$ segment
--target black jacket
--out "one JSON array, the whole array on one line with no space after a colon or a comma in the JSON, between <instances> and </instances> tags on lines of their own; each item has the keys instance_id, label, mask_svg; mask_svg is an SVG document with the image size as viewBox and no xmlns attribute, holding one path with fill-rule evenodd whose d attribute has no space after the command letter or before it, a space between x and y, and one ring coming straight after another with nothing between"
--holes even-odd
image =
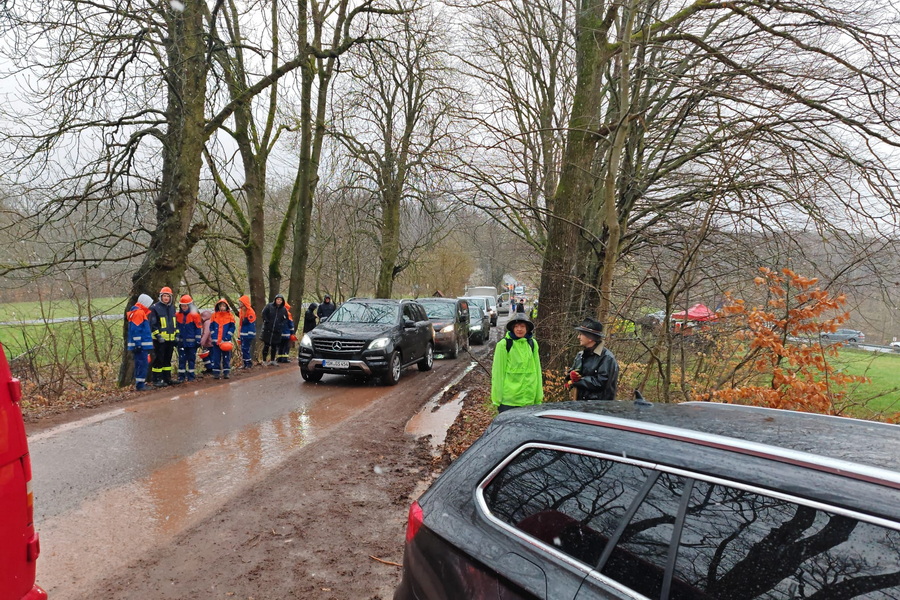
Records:
<instances>
[{"instance_id":1,"label":"black jacket","mask_svg":"<svg viewBox=\"0 0 900 600\"><path fill-rule=\"evenodd\" d=\"M265 306L262 312L262 332L260 339L267 345L276 345L281 343L283 331L288 320L288 313L285 305L277 306L274 301Z\"/></svg>"},{"instance_id":2,"label":"black jacket","mask_svg":"<svg viewBox=\"0 0 900 600\"><path fill-rule=\"evenodd\" d=\"M311 306L305 311L304 316L303 333L306 333L316 327L317 323L316 315L314 306Z\"/></svg>"},{"instance_id":3,"label":"black jacket","mask_svg":"<svg viewBox=\"0 0 900 600\"><path fill-rule=\"evenodd\" d=\"M320 322L325 320L332 315L336 308L336 306L333 302L323 303L318 306L317 314L319 318Z\"/></svg>"},{"instance_id":4,"label":"black jacket","mask_svg":"<svg viewBox=\"0 0 900 600\"><path fill-rule=\"evenodd\" d=\"M619 374L619 366L613 354L605 346L599 355L591 350L586 350L579 352L575 359L573 369L579 372L583 377L572 385L577 391L577 400L615 400Z\"/></svg>"}]
</instances>

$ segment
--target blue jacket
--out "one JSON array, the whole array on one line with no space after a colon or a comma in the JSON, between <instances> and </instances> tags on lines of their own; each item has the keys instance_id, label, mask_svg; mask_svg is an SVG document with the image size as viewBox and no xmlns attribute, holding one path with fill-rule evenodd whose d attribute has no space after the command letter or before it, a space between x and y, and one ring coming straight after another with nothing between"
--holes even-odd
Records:
<instances>
[{"instance_id":1,"label":"blue jacket","mask_svg":"<svg viewBox=\"0 0 900 600\"><path fill-rule=\"evenodd\" d=\"M129 323L128 328L127 348L129 351L142 350L153 350L153 338L151 334L151 326L148 317L149 309L140 304L136 304L127 312L127 318Z\"/></svg>"},{"instance_id":2,"label":"blue jacket","mask_svg":"<svg viewBox=\"0 0 900 600\"><path fill-rule=\"evenodd\" d=\"M179 346L186 348L194 348L199 346L203 327L199 313L192 305L187 311L179 310L176 314L176 321L178 329L176 333L176 341Z\"/></svg>"}]
</instances>

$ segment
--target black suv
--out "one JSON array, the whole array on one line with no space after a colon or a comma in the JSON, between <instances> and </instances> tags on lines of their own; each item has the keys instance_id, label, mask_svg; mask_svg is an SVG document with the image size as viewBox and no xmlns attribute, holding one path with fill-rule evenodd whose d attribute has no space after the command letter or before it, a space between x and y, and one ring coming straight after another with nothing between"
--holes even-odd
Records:
<instances>
[{"instance_id":1,"label":"black suv","mask_svg":"<svg viewBox=\"0 0 900 600\"><path fill-rule=\"evenodd\" d=\"M499 415L481 438L455 462L410 509L403 577L394 600L490 598L573 600L622 599L687 600L900 599L900 426L798 412L709 403L637 406L616 402L571 402L515 409Z\"/></svg>"},{"instance_id":2,"label":"black suv","mask_svg":"<svg viewBox=\"0 0 900 600\"><path fill-rule=\"evenodd\" d=\"M303 336L299 345L299 362L302 378L308 382L318 382L325 373L349 375L377 375L385 385L394 385L399 381L401 369L416 363L422 372L432 369L434 352L432 326L423 307L415 301L382 299L352 299L343 303L328 319Z\"/></svg>"}]
</instances>

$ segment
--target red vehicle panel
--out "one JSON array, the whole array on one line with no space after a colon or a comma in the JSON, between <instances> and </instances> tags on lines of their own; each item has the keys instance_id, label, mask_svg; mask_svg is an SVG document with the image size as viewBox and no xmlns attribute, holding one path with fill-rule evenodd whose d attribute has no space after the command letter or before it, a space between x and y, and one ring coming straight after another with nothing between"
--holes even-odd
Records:
<instances>
[{"instance_id":1,"label":"red vehicle panel","mask_svg":"<svg viewBox=\"0 0 900 600\"><path fill-rule=\"evenodd\" d=\"M33 496L31 488L31 466L22 414L19 405L21 390L18 380L13 378L3 350L0 344L0 533L0 600L44 600L48 595L35 584L36 572L36 563L40 550L38 534L34 531L33 514Z\"/></svg>"}]
</instances>

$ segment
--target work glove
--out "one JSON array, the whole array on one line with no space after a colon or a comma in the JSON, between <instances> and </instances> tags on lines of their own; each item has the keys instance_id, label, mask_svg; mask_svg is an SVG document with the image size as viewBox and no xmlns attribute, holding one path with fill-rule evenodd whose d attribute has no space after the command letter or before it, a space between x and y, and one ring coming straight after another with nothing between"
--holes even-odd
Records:
<instances>
[{"instance_id":1,"label":"work glove","mask_svg":"<svg viewBox=\"0 0 900 600\"><path fill-rule=\"evenodd\" d=\"M573 370L569 372L569 377L572 383L573 383L577 382L583 378L581 376L577 371Z\"/></svg>"}]
</instances>

